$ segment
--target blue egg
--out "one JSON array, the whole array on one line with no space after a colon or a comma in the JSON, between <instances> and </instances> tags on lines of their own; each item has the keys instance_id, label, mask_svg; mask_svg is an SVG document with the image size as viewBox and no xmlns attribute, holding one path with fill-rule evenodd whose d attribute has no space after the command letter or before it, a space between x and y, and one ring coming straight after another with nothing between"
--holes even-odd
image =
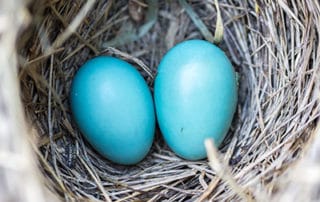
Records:
<instances>
[{"instance_id":1,"label":"blue egg","mask_svg":"<svg viewBox=\"0 0 320 202\"><path fill-rule=\"evenodd\" d=\"M150 91L145 81L138 71L130 64L122 60L112 57L100 56L86 62L78 71L73 80L71 88L70 100L71 108L74 119L83 135L94 148L101 154L108 159L116 163L126 165L136 164L146 156L153 142L155 126L155 115L153 101Z\"/></svg>"},{"instance_id":2,"label":"blue egg","mask_svg":"<svg viewBox=\"0 0 320 202\"><path fill-rule=\"evenodd\" d=\"M154 94L156 113L160 129L167 144L178 155L189 160L199 160L206 157L206 152L204 144L205 139L212 138L218 147L225 137L230 126L236 109L237 99L237 88L235 72L230 62L223 51L211 43L201 40L189 40L181 43L172 48L162 59L158 68L158 73L155 80Z\"/></svg>"}]
</instances>

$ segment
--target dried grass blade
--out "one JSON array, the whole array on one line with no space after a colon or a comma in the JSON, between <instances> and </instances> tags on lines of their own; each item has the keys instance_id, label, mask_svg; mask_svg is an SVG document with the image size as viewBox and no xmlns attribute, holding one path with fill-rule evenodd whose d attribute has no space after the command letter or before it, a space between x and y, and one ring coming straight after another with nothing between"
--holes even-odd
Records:
<instances>
[{"instance_id":1,"label":"dried grass blade","mask_svg":"<svg viewBox=\"0 0 320 202\"><path fill-rule=\"evenodd\" d=\"M82 163L93 179L97 185L98 187L101 191L104 197L107 202L111 202L112 201L103 186L100 179L97 177L96 176L91 169L87 164L82 158L79 158L81 163Z\"/></svg>"},{"instance_id":2,"label":"dried grass blade","mask_svg":"<svg viewBox=\"0 0 320 202\"><path fill-rule=\"evenodd\" d=\"M97 0L88 0L86 3L76 16L71 23L62 34L57 37L53 44L53 49L60 47L75 31L84 19L93 6L96 1ZM46 51L49 51L50 53L50 49Z\"/></svg>"},{"instance_id":3,"label":"dried grass blade","mask_svg":"<svg viewBox=\"0 0 320 202\"><path fill-rule=\"evenodd\" d=\"M238 194L243 200L248 201L252 201L252 198L247 194L246 193L248 190L243 189L235 180L230 172L228 167L221 162L219 157L218 152L215 147L212 139L206 139L205 141L205 145L209 162L210 167L215 171L216 171L218 176L230 186L234 192Z\"/></svg>"},{"instance_id":4,"label":"dried grass blade","mask_svg":"<svg viewBox=\"0 0 320 202\"><path fill-rule=\"evenodd\" d=\"M210 42L214 42L215 40L214 36L212 34L207 27L200 18L195 12L191 6L184 0L179 0L180 5L183 7L193 22L197 27L206 40Z\"/></svg>"},{"instance_id":5,"label":"dried grass blade","mask_svg":"<svg viewBox=\"0 0 320 202\"><path fill-rule=\"evenodd\" d=\"M218 0L215 0L215 6L217 11L217 15L216 26L213 42L217 44L218 44L222 41L224 32L224 28L219 5Z\"/></svg>"}]
</instances>

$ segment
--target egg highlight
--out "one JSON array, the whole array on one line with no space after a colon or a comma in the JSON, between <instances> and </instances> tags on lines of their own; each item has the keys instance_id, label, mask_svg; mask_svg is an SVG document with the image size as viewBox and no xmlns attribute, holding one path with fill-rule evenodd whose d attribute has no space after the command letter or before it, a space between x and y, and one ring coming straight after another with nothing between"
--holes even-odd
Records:
<instances>
[{"instance_id":1,"label":"egg highlight","mask_svg":"<svg viewBox=\"0 0 320 202\"><path fill-rule=\"evenodd\" d=\"M118 164L129 165L135 164L142 160L147 154L153 142L155 126L155 118L153 100L147 84L139 72L130 64L124 61L114 57L104 56L99 56L88 61L78 70L72 82L70 97L70 101L73 117L81 132L85 138L99 153L108 159Z\"/></svg>"},{"instance_id":2,"label":"egg highlight","mask_svg":"<svg viewBox=\"0 0 320 202\"><path fill-rule=\"evenodd\" d=\"M156 113L160 129L166 142L171 149L179 156L189 160L199 160L206 157L206 152L204 144L205 139L212 138L217 146L221 144L227 133L231 124L236 109L237 101L237 85L235 72L229 60L223 51L213 44L203 40L189 40L178 44L168 51L162 59L159 65L154 87L154 96Z\"/></svg>"}]
</instances>

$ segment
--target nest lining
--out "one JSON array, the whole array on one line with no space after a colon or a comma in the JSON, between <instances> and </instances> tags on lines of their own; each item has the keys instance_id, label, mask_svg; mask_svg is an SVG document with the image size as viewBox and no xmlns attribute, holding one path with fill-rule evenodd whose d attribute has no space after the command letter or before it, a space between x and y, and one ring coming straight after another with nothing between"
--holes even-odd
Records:
<instances>
[{"instance_id":1,"label":"nest lining","mask_svg":"<svg viewBox=\"0 0 320 202\"><path fill-rule=\"evenodd\" d=\"M124 1L76 1L67 2L61 1L34 2L29 7L32 17L31 24L18 43L21 67L19 77L21 81L22 96L29 124L37 131L36 139L33 143L48 187L65 201L88 199L126 201L162 201L189 201L209 199L220 200L261 200L269 197L276 192L279 178L300 156L305 149L320 114L320 106L317 100L317 76L320 64L319 38L320 28L315 25L320 23L319 5L311 0L302 2L293 0L285 2L253 1L246 2L226 0L218 2L224 24L223 40L219 45L229 57L240 78L238 109L228 136L220 149L219 154L215 153L214 161L188 161L178 158L166 145L157 129L156 139L148 156L138 165L129 167L116 165L98 155L82 137L71 118L68 100L69 88L73 77L78 68L87 60L97 55L114 55L128 61L138 68L147 81L151 89L160 59L169 48L181 41L194 38L206 38L201 27L192 20L180 1L147 1L143 3L135 1L131 5ZM210 32L214 34L217 14L213 1L201 1L193 0L188 3ZM72 24L77 25L74 33L69 31ZM141 9L142 13L136 13L137 8Z\"/></svg>"}]
</instances>

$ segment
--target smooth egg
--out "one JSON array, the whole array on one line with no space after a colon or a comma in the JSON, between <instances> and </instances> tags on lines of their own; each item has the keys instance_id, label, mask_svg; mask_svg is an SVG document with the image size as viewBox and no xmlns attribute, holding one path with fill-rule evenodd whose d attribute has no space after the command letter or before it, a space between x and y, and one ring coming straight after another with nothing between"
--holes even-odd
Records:
<instances>
[{"instance_id":1,"label":"smooth egg","mask_svg":"<svg viewBox=\"0 0 320 202\"><path fill-rule=\"evenodd\" d=\"M103 56L99 56L88 61L78 70L72 82L70 97L71 110L75 121L83 135L93 147L102 155L115 163L127 165L135 164L142 160L147 154L153 142L155 126L155 118L153 100L148 86L143 78L137 70L130 64L122 60L113 57Z\"/></svg>"},{"instance_id":2,"label":"smooth egg","mask_svg":"<svg viewBox=\"0 0 320 202\"><path fill-rule=\"evenodd\" d=\"M236 109L237 101L237 85L235 72L229 60L223 51L219 48L211 43L201 40L187 40L175 46L165 54L160 63L155 81L154 90L154 94L156 113L160 129L167 144L175 153L184 158L190 160L199 160L206 157L206 152L204 144L205 139L212 138L217 146L221 144L227 133L231 124Z\"/></svg>"}]
</instances>

